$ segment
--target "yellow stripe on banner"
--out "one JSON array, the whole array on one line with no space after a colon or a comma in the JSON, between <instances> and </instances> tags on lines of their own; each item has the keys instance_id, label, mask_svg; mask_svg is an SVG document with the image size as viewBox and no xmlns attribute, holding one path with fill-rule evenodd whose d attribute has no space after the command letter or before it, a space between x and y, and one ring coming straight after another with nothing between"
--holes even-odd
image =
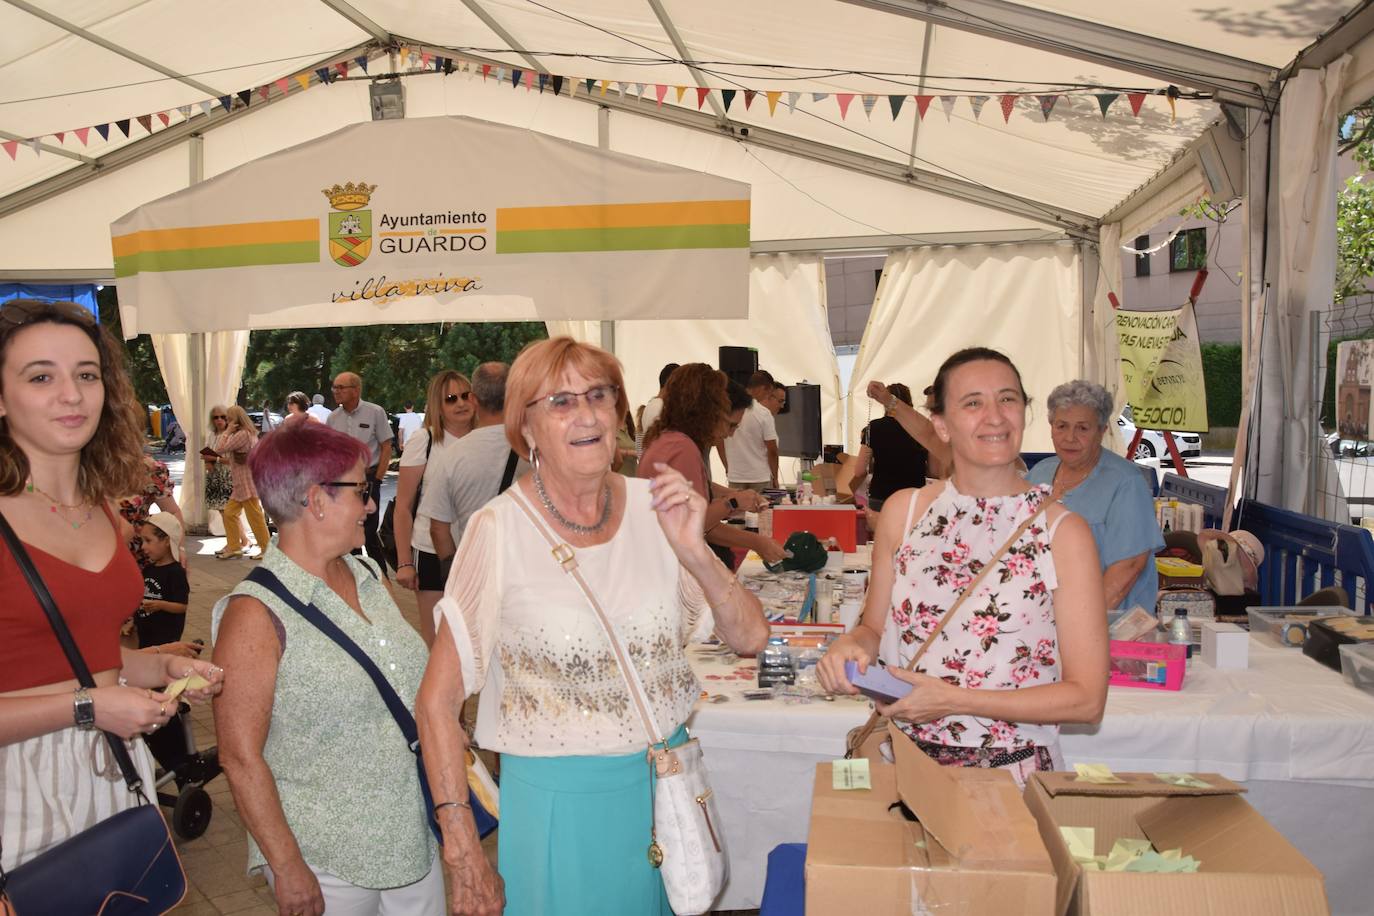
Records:
<instances>
[{"instance_id":1,"label":"yellow stripe on banner","mask_svg":"<svg viewBox=\"0 0 1374 916\"><path fill-rule=\"evenodd\" d=\"M503 208L497 209L497 230L501 232L562 229L626 228L696 225L749 224L750 201L746 200L715 200L711 201L682 201L646 203Z\"/></svg>"},{"instance_id":2,"label":"yellow stripe on banner","mask_svg":"<svg viewBox=\"0 0 1374 916\"><path fill-rule=\"evenodd\" d=\"M153 252L187 250L233 246L318 241L320 232L320 219L298 219L157 230L143 230L112 238L114 256L118 258Z\"/></svg>"}]
</instances>

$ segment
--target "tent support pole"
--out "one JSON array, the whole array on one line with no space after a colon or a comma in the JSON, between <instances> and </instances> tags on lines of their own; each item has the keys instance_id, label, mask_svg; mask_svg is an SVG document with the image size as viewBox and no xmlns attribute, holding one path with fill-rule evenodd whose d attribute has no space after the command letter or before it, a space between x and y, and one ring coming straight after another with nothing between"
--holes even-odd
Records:
<instances>
[{"instance_id":1,"label":"tent support pole","mask_svg":"<svg viewBox=\"0 0 1374 916\"><path fill-rule=\"evenodd\" d=\"M597 113L598 148L603 151L610 151L610 109L605 106L600 106ZM611 354L615 354L615 321L611 319L604 319L599 322L600 329L601 347Z\"/></svg>"},{"instance_id":2,"label":"tent support pole","mask_svg":"<svg viewBox=\"0 0 1374 916\"><path fill-rule=\"evenodd\" d=\"M204 498L204 466L199 457L200 449L207 445L206 422L208 408L205 401L206 350L204 333L189 334L187 351L189 360L188 372L191 396L191 416L182 420L181 424L187 438L186 454L182 482L183 495L181 501L189 528L199 531L207 531L208 513ZM204 179L204 136L196 132L188 138L188 187L197 184ZM160 367L162 372L166 384L166 367ZM193 498L188 499L186 493L189 488Z\"/></svg>"}]
</instances>

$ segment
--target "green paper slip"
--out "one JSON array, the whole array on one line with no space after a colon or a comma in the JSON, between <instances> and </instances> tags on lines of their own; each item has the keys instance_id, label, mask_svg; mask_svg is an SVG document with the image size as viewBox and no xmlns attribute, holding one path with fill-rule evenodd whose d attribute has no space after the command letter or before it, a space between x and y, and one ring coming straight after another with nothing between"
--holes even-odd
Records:
<instances>
[{"instance_id":1,"label":"green paper slip","mask_svg":"<svg viewBox=\"0 0 1374 916\"><path fill-rule=\"evenodd\" d=\"M1059 829L1071 855L1074 860L1084 864L1093 862L1095 867L1094 853L1095 831L1092 827L1070 827L1060 826Z\"/></svg>"},{"instance_id":2,"label":"green paper slip","mask_svg":"<svg viewBox=\"0 0 1374 916\"><path fill-rule=\"evenodd\" d=\"M832 767L832 788L836 790L842 790L871 789L869 762L865 757L858 759L833 761Z\"/></svg>"}]
</instances>

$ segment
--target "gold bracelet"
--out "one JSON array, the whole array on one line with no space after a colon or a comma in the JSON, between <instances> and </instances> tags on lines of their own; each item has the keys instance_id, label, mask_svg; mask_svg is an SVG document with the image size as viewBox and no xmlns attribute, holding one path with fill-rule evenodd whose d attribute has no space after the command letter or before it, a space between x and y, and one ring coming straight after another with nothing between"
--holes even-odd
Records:
<instances>
[{"instance_id":1,"label":"gold bracelet","mask_svg":"<svg viewBox=\"0 0 1374 916\"><path fill-rule=\"evenodd\" d=\"M726 604L731 598L736 589L740 586L740 581L737 576L731 574L731 582L724 597L718 602L710 604L708 600L708 605L714 614L718 607Z\"/></svg>"}]
</instances>

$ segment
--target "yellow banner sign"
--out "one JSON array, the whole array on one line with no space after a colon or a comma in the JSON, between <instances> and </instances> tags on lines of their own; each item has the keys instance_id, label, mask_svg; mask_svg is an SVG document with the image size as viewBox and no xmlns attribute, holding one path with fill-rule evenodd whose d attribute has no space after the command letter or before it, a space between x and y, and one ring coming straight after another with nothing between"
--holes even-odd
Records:
<instances>
[{"instance_id":1,"label":"yellow banner sign","mask_svg":"<svg viewBox=\"0 0 1374 916\"><path fill-rule=\"evenodd\" d=\"M1175 310L1146 312L1117 310L1116 317L1122 375L1134 422L1138 428L1199 433L1208 431L1206 396L1199 341L1193 307L1187 305Z\"/></svg>"}]
</instances>

